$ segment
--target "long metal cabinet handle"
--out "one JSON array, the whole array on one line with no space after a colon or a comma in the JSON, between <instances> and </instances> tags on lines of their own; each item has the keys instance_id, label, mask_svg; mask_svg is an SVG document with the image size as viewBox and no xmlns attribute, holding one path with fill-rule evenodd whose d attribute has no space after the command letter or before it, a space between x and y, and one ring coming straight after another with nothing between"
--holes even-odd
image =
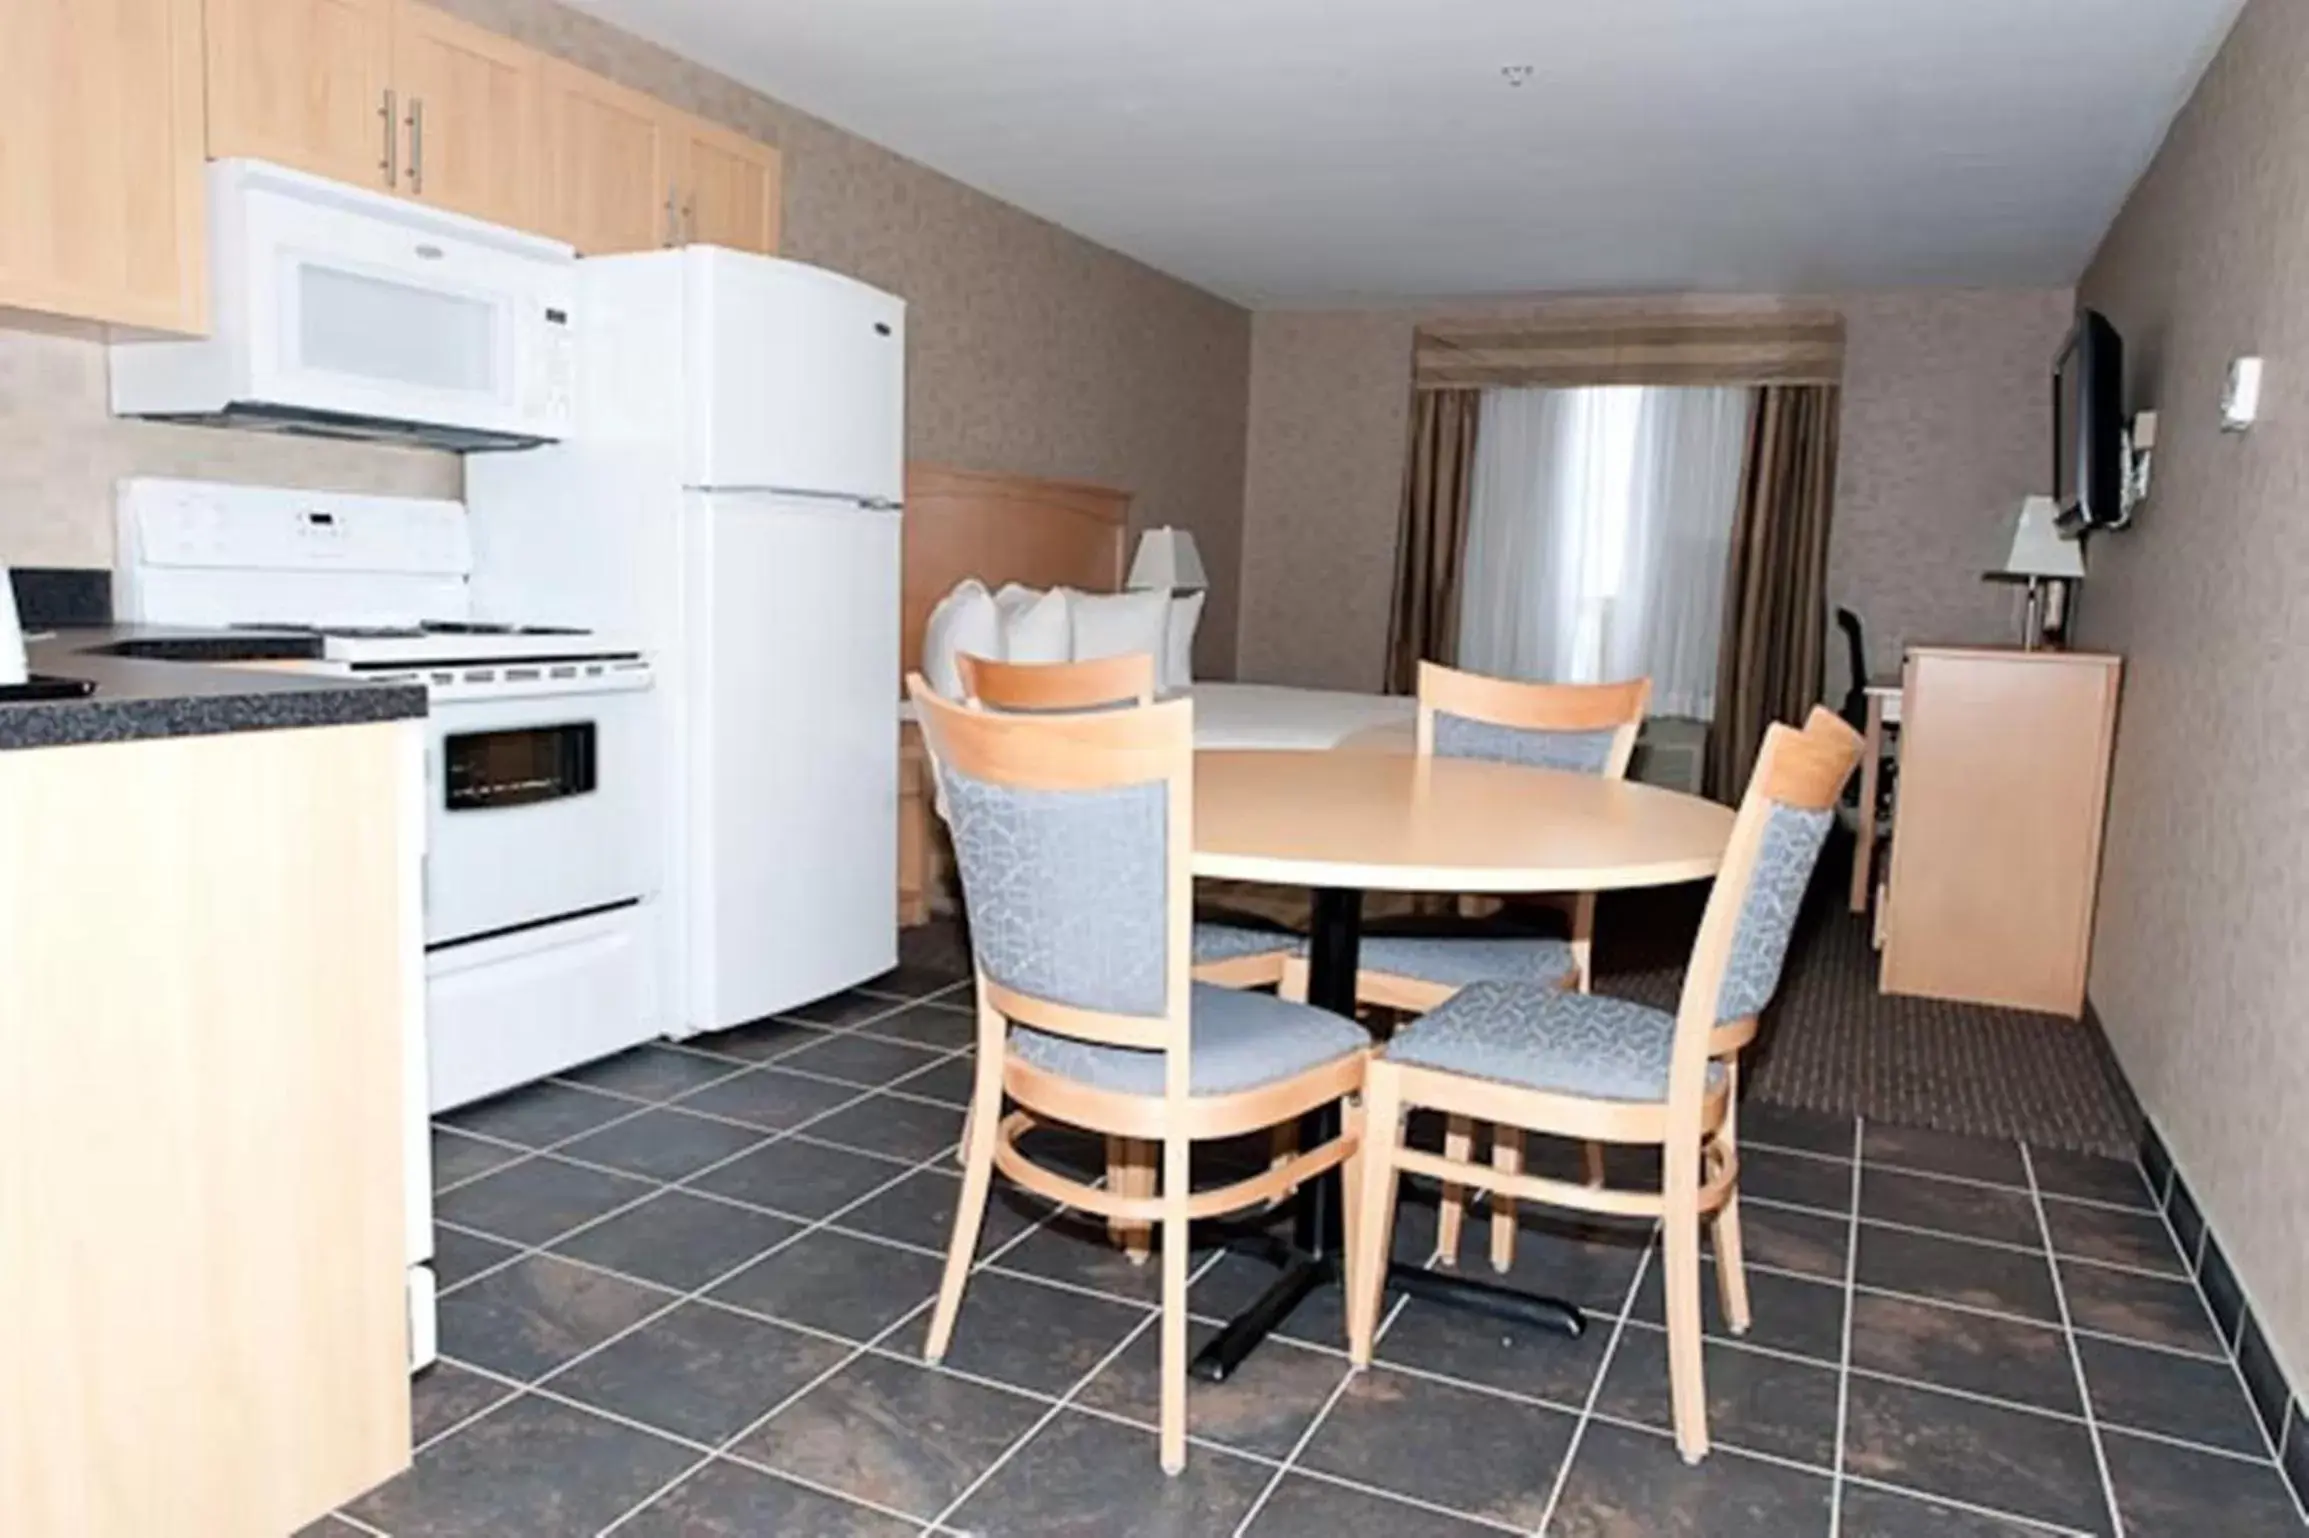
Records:
<instances>
[{"instance_id":1,"label":"long metal cabinet handle","mask_svg":"<svg viewBox=\"0 0 2309 1538\"><path fill-rule=\"evenodd\" d=\"M424 116L422 99L413 97L410 101L408 123L410 130L410 165L411 193L418 195L423 194L424 182L423 150Z\"/></svg>"},{"instance_id":2,"label":"long metal cabinet handle","mask_svg":"<svg viewBox=\"0 0 2309 1538\"><path fill-rule=\"evenodd\" d=\"M383 156L380 165L387 188L398 186L398 128L395 91L389 86L383 90L380 114L383 126Z\"/></svg>"}]
</instances>

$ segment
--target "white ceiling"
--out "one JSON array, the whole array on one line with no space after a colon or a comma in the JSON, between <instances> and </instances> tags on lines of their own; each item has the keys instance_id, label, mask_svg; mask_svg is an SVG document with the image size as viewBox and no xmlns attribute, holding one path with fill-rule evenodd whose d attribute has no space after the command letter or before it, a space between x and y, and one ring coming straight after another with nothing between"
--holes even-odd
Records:
<instances>
[{"instance_id":1,"label":"white ceiling","mask_svg":"<svg viewBox=\"0 0 2309 1538\"><path fill-rule=\"evenodd\" d=\"M1246 303L1285 304L1546 291L1735 290L2066 283L2082 268L2242 0L576 0L584 9L1148 264ZM1511 64L1531 67L1520 88L1502 79Z\"/></svg>"}]
</instances>

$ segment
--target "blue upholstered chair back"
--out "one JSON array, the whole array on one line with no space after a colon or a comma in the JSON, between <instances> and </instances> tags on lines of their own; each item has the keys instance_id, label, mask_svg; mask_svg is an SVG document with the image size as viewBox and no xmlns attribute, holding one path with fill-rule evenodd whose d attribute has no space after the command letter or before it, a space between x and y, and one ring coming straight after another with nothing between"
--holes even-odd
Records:
<instances>
[{"instance_id":1,"label":"blue upholstered chair back","mask_svg":"<svg viewBox=\"0 0 2309 1538\"><path fill-rule=\"evenodd\" d=\"M1551 730L1511 727L1438 710L1433 718L1434 750L1438 756L1475 759L1601 775L1607 769L1619 729L1581 730Z\"/></svg>"},{"instance_id":2,"label":"blue upholstered chair back","mask_svg":"<svg viewBox=\"0 0 2309 1538\"><path fill-rule=\"evenodd\" d=\"M1029 789L975 779L948 766L940 774L962 884L976 966L993 982L1031 998L1105 1013L1149 1017L1165 1013L1168 957L1168 784L1162 781L1085 790Z\"/></svg>"},{"instance_id":3,"label":"blue upholstered chair back","mask_svg":"<svg viewBox=\"0 0 2309 1538\"><path fill-rule=\"evenodd\" d=\"M1812 810L1772 803L1762 829L1751 883L1742 901L1717 999L1716 1016L1719 1024L1758 1015L1777 991L1792 933L1834 813L1832 808Z\"/></svg>"}]
</instances>

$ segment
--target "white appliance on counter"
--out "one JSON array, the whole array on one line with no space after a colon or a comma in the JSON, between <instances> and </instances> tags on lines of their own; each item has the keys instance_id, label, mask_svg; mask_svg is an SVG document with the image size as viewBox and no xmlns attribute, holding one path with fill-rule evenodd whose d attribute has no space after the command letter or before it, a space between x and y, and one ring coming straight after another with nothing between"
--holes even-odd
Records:
<instances>
[{"instance_id":1,"label":"white appliance on counter","mask_svg":"<svg viewBox=\"0 0 2309 1538\"><path fill-rule=\"evenodd\" d=\"M573 627L527 627L477 619L471 605L469 521L461 503L137 478L121 482L115 608L124 622L316 632L322 656L288 667L424 686L428 693L423 775L427 848L424 900L426 1070L412 1104L419 1119L663 1034L652 942L661 868L659 727L650 661L636 648Z\"/></svg>"},{"instance_id":2,"label":"white appliance on counter","mask_svg":"<svg viewBox=\"0 0 2309 1538\"><path fill-rule=\"evenodd\" d=\"M211 333L196 340L118 341L110 347L111 401L115 414L335 436L410 441L456 450L522 447L567 436L574 412L577 312L574 250L566 244L260 161L234 158L207 166Z\"/></svg>"},{"instance_id":3,"label":"white appliance on counter","mask_svg":"<svg viewBox=\"0 0 2309 1538\"><path fill-rule=\"evenodd\" d=\"M640 636L657 661L669 729L662 798L668 811L663 946L668 1018L674 1035L731 1027L863 981L895 964L897 747L892 701L898 677L905 339L903 302L858 282L811 266L708 247L591 259L579 265L584 315L578 421L570 442L528 454L475 458L466 467L480 592L491 606L553 620L582 615Z\"/></svg>"}]
</instances>

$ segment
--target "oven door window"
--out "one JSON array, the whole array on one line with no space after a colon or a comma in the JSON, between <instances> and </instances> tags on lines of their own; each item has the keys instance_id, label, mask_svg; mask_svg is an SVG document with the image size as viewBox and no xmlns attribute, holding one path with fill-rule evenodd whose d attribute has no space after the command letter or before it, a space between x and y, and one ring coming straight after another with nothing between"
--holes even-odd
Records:
<instances>
[{"instance_id":1,"label":"oven door window","mask_svg":"<svg viewBox=\"0 0 2309 1538\"><path fill-rule=\"evenodd\" d=\"M597 785L597 728L594 722L583 722L448 735L443 744L445 810L451 814L541 803L592 793Z\"/></svg>"}]
</instances>

